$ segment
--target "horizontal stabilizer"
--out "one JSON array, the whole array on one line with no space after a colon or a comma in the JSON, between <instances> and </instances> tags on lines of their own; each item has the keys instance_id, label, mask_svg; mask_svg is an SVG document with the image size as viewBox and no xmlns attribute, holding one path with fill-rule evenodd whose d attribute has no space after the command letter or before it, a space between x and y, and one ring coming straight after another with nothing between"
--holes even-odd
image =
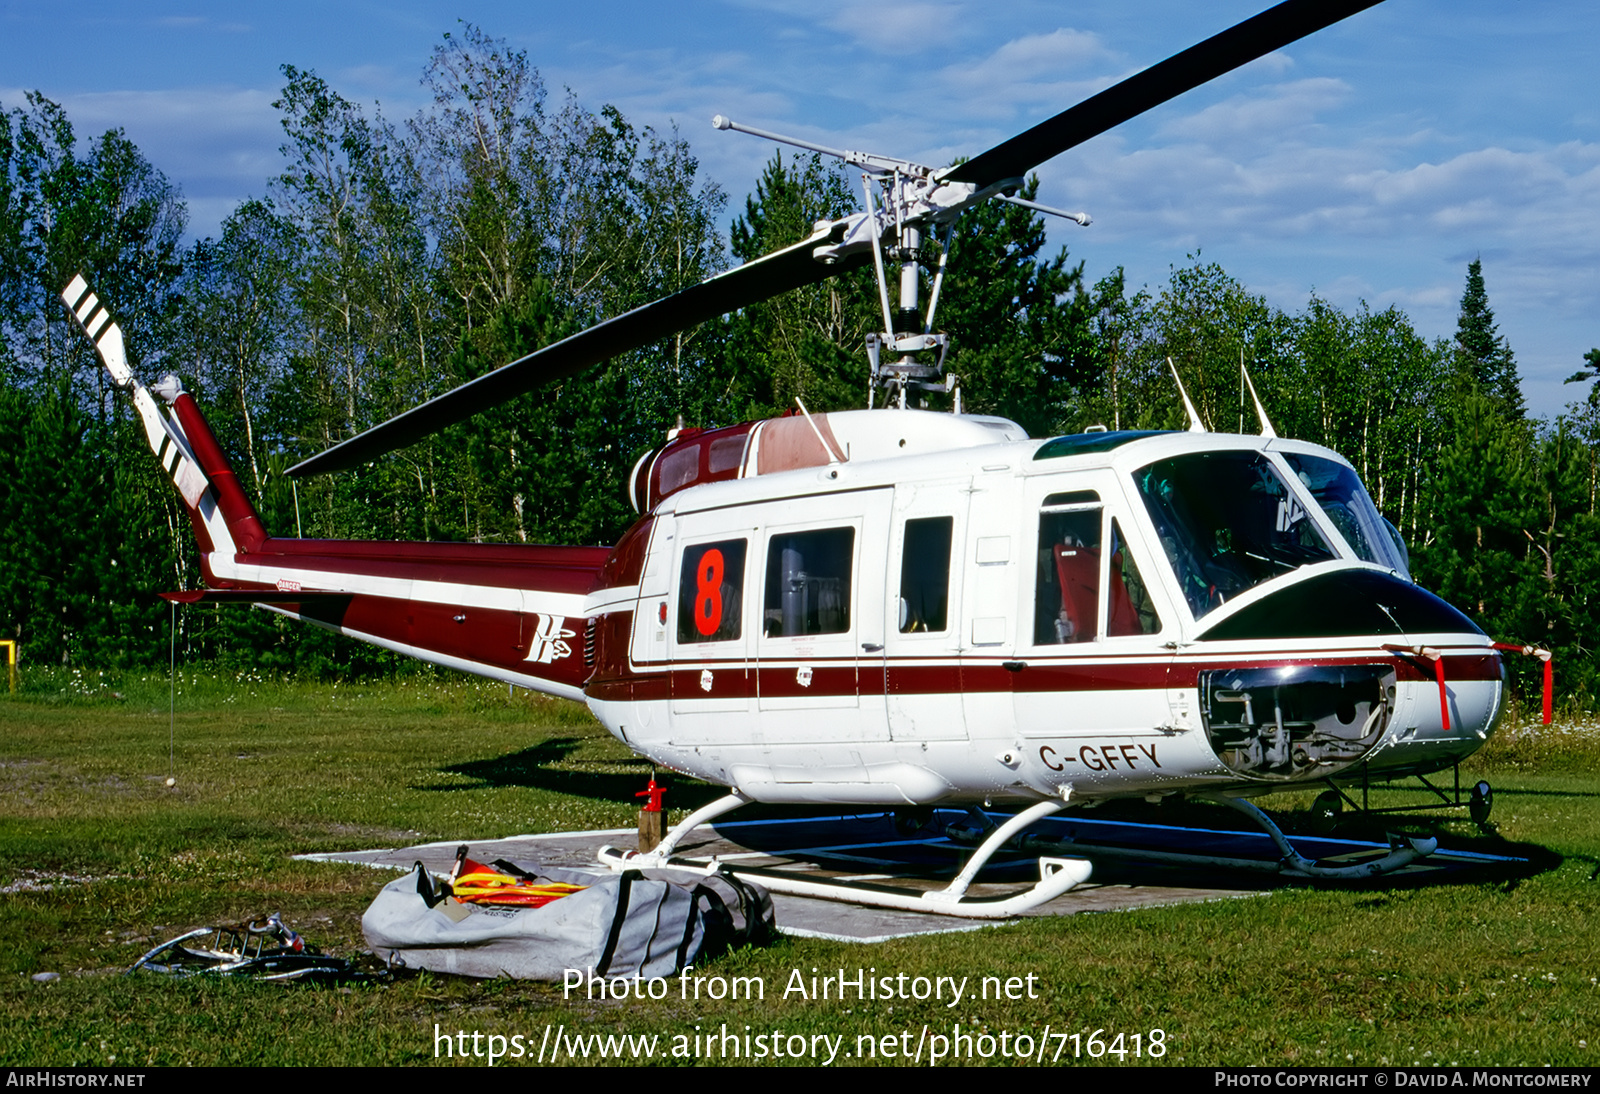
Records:
<instances>
[{"instance_id":1,"label":"horizontal stabilizer","mask_svg":"<svg viewBox=\"0 0 1600 1094\"><path fill-rule=\"evenodd\" d=\"M221 604L304 604L316 602L349 601L355 594L347 592L331 591L289 591L273 589L244 590L240 589L207 589L164 592L157 595L170 602L184 604L208 603Z\"/></svg>"}]
</instances>

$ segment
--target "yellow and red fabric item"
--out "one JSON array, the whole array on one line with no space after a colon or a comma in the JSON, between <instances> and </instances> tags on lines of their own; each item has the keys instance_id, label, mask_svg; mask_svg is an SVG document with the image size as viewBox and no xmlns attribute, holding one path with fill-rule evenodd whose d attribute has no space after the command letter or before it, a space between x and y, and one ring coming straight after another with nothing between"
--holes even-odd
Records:
<instances>
[{"instance_id":1,"label":"yellow and red fabric item","mask_svg":"<svg viewBox=\"0 0 1600 1094\"><path fill-rule=\"evenodd\" d=\"M456 900L465 903L539 907L586 888L585 886L514 876L491 868L468 858L462 858L457 876L451 882L452 894Z\"/></svg>"}]
</instances>

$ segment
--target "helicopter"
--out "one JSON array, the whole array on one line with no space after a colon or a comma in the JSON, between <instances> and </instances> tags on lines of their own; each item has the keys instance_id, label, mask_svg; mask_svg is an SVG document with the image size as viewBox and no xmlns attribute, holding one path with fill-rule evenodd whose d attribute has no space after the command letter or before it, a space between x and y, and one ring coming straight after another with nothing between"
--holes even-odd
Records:
<instances>
[{"instance_id":1,"label":"helicopter","mask_svg":"<svg viewBox=\"0 0 1600 1094\"><path fill-rule=\"evenodd\" d=\"M817 225L808 239L556 342L341 443L291 469L296 477L354 467L522 393L713 317L870 263L876 273L884 330L868 338L869 409L792 415L711 429L680 428L636 462L628 488L638 519L614 547L299 540L268 535L194 400L172 375L147 388L128 367L119 327L80 274L61 294L117 384L130 393L152 448L180 492L195 531L206 588L162 595L179 602L250 603L426 661L584 703L617 739L654 763L729 789L685 819L649 854L602 851L613 870L686 865L674 852L690 830L751 802L891 809L913 829L939 808L967 807L980 817L976 851L946 888L922 893L762 874L773 890L977 918L1017 915L1088 879L1088 861L1044 854L1028 890L999 900L972 900L967 890L989 858L1036 822L1066 808L1121 798L1207 797L1248 814L1278 842L1286 873L1318 877L1372 876L1396 870L1432 852L1434 840L1400 839L1381 861L1329 867L1304 859L1250 797L1261 793L1432 773L1458 764L1492 734L1505 706L1505 647L1411 579L1405 543L1337 452L1277 436L1251 386L1260 434L1209 433L1188 401L1188 431L1095 430L1040 441L1006 418L961 413L958 384L941 373L949 338L934 328L948 245L941 249L926 309L920 298L927 241L980 201L1013 201L1087 225L1090 219L1017 197L1031 167L1185 91L1382 0L1287 0L957 165L936 169L888 156L826 148L717 117L712 123L830 154L863 171L863 211ZM997 827L977 809L996 803L1023 808ZM954 414L917 407L934 391L954 396Z\"/></svg>"}]
</instances>

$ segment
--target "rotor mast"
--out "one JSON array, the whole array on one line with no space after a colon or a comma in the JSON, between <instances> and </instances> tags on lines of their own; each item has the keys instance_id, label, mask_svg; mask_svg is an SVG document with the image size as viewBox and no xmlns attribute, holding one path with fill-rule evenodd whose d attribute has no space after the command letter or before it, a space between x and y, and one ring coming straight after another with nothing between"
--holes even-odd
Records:
<instances>
[{"instance_id":1,"label":"rotor mast","mask_svg":"<svg viewBox=\"0 0 1600 1094\"><path fill-rule=\"evenodd\" d=\"M828 237L813 253L819 262L832 265L868 249L872 251L884 329L865 338L870 367L869 407L881 391L887 404L905 407L921 400L922 392L954 391L958 379L943 374L950 338L934 328L955 219L969 206L993 197L1072 220L1083 227L1092 222L1087 213L1069 213L1013 196L1024 180L1012 177L984 187L947 178L955 168L934 169L915 162L877 154L836 148L739 123L719 114L711 120L715 129L742 132L830 156L863 170L864 211L835 221L818 221L813 238ZM921 291L925 236L940 229L941 247L926 312L922 308ZM892 304L888 274L890 266L897 267L898 281Z\"/></svg>"}]
</instances>

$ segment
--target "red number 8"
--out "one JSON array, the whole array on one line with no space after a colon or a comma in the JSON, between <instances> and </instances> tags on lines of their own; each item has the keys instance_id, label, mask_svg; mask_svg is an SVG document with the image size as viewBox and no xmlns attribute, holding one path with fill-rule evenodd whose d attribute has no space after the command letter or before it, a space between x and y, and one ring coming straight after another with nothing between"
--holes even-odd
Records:
<instances>
[{"instance_id":1,"label":"red number 8","mask_svg":"<svg viewBox=\"0 0 1600 1094\"><path fill-rule=\"evenodd\" d=\"M721 550L709 549L697 564L694 621L698 632L703 636L712 636L721 625L723 611L721 587L725 564Z\"/></svg>"}]
</instances>

